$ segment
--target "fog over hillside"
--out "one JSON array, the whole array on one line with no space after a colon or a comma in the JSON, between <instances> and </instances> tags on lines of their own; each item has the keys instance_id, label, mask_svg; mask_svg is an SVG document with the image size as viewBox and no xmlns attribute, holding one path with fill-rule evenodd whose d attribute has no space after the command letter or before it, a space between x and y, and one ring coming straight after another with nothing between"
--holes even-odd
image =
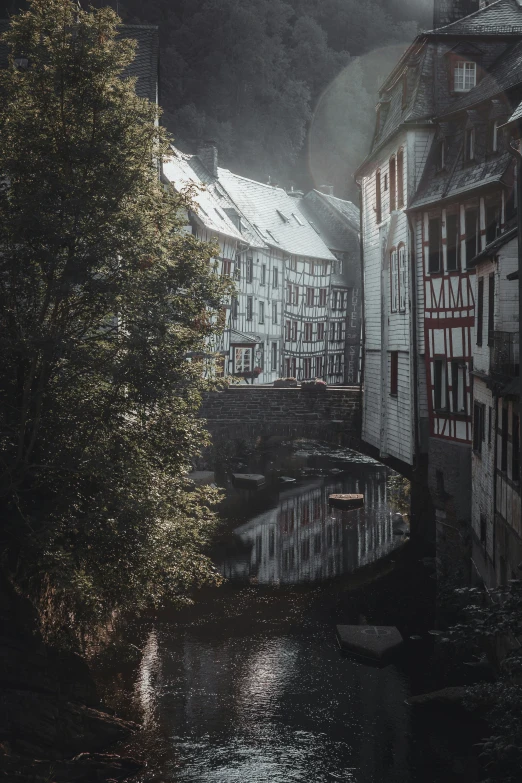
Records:
<instances>
[{"instance_id":1,"label":"fog over hillside","mask_svg":"<svg viewBox=\"0 0 522 783\"><path fill-rule=\"evenodd\" d=\"M161 102L164 112L163 120L182 149L195 152L201 139L215 139L222 164L245 176L306 188L333 183L337 196L357 198L352 172L365 156L373 130L375 100L379 84L418 30L431 27L433 0L242 0L146 0L92 0L91 5L116 7L125 22L159 24L161 52ZM15 10L21 3L10 0L1 4L4 13Z\"/></svg>"}]
</instances>

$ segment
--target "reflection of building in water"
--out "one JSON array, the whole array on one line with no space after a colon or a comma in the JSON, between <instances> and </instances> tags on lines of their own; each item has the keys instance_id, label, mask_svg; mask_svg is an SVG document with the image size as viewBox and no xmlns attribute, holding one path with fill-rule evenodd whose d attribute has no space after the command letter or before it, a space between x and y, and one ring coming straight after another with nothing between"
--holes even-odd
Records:
<instances>
[{"instance_id":1,"label":"reflection of building in water","mask_svg":"<svg viewBox=\"0 0 522 783\"><path fill-rule=\"evenodd\" d=\"M394 536L392 525L393 512L388 501L386 483L387 473L381 469L360 478L353 478L326 485L319 481L302 488L281 493L279 507L256 517L234 531L251 548L249 576L263 583L292 583L320 581L353 571L386 555L400 543L400 538ZM328 507L328 496L335 492L355 492L365 494L365 508L349 512L334 511ZM240 578L246 576L245 559L231 558L224 566L225 575Z\"/></svg>"}]
</instances>

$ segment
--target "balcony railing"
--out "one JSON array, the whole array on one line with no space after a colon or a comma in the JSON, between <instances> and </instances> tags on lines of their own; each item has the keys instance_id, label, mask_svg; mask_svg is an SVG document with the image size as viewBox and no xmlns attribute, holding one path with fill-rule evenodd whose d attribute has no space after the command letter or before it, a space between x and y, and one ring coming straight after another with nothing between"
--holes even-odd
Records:
<instances>
[{"instance_id":1,"label":"balcony railing","mask_svg":"<svg viewBox=\"0 0 522 783\"><path fill-rule=\"evenodd\" d=\"M519 333L515 332L493 331L493 339L491 361L493 371L503 375L515 377L519 374L520 359L519 344Z\"/></svg>"}]
</instances>

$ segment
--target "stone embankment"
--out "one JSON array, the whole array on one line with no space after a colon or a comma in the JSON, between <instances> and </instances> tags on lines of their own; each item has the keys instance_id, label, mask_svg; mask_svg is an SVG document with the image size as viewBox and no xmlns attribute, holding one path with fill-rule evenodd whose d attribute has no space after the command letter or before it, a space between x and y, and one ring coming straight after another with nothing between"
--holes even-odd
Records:
<instances>
[{"instance_id":1,"label":"stone embankment","mask_svg":"<svg viewBox=\"0 0 522 783\"><path fill-rule=\"evenodd\" d=\"M45 644L37 630L36 618L29 602L21 599L4 586L0 591L0 691L0 780L24 783L66 783L123 779L138 771L140 766L132 760L102 751L127 737L137 726L111 715L101 703L86 663L78 655L57 650Z\"/></svg>"}]
</instances>

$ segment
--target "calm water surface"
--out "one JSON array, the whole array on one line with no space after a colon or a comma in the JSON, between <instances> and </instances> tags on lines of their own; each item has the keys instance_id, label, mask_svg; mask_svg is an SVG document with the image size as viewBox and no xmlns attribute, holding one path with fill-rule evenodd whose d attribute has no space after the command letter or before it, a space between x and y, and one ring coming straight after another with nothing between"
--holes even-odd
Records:
<instances>
[{"instance_id":1,"label":"calm water surface","mask_svg":"<svg viewBox=\"0 0 522 783\"><path fill-rule=\"evenodd\" d=\"M192 608L164 613L141 628L140 655L137 661L112 663L101 675L113 704L142 719L145 727L127 750L144 754L149 765L140 780L182 783L330 783L336 780L357 783L446 783L471 781L467 756L458 743L458 730L445 720L424 725L404 703L414 688L411 671L401 663L377 669L341 656L334 640L340 597L359 570L388 556L387 563L404 543L407 530L392 507L387 486L388 471L381 467L346 463L347 474L310 479L298 486L284 487L278 497L246 517L239 515L233 536L216 550L216 564L229 579L224 588L203 590ZM335 491L364 493L366 508L349 514L332 513L328 508L327 495ZM236 493L235 513L252 499Z\"/></svg>"}]
</instances>

